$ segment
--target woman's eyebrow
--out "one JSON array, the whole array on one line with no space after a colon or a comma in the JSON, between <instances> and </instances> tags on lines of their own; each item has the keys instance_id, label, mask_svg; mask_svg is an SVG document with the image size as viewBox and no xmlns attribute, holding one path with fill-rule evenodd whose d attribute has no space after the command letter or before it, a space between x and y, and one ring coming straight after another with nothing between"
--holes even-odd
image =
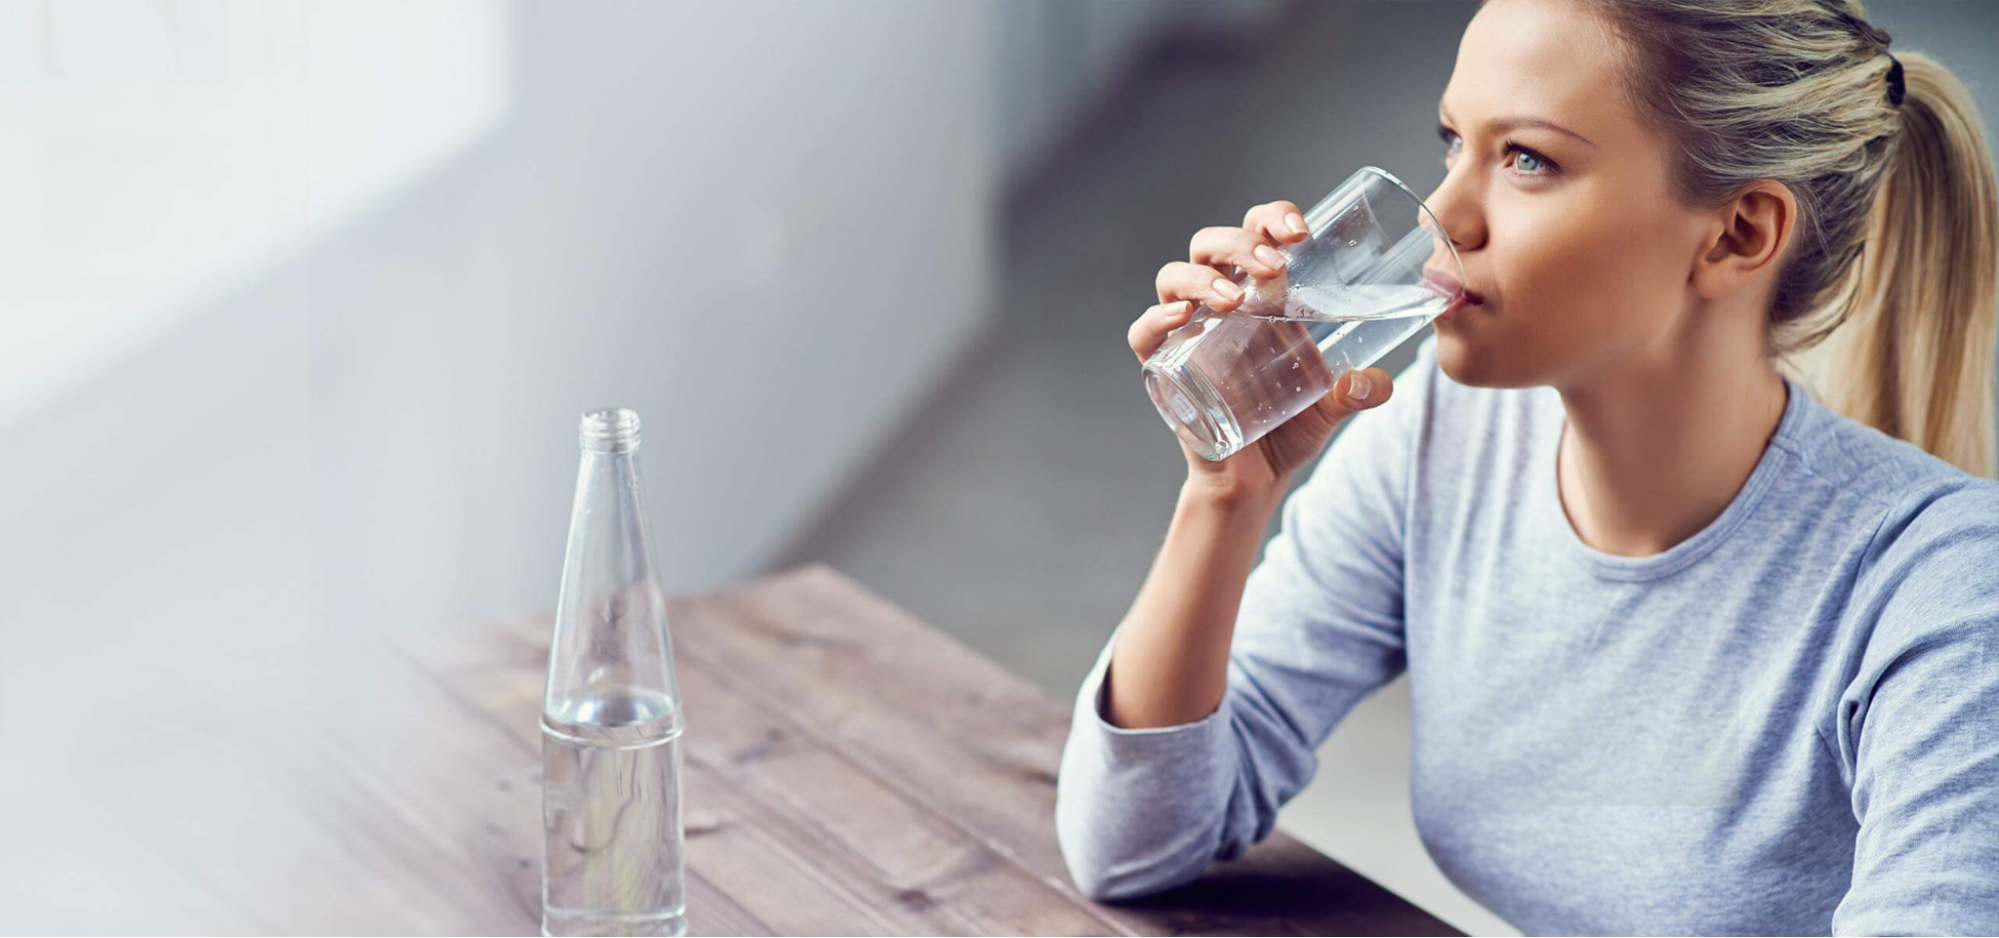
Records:
<instances>
[{"instance_id":1,"label":"woman's eyebrow","mask_svg":"<svg viewBox=\"0 0 1999 938\"><path fill-rule=\"evenodd\" d=\"M1532 116L1514 116L1487 120L1484 125L1488 131L1502 132L1517 127L1530 127L1548 129L1571 137L1593 148L1597 145L1587 138L1552 121ZM1440 120L1451 122L1446 109L1440 99L1439 106Z\"/></svg>"}]
</instances>

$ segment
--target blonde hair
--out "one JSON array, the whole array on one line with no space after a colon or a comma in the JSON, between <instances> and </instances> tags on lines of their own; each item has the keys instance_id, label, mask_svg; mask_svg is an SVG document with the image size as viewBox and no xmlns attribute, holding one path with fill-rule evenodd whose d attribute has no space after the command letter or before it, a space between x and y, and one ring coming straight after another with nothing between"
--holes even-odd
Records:
<instances>
[{"instance_id":1,"label":"blonde hair","mask_svg":"<svg viewBox=\"0 0 1999 938\"><path fill-rule=\"evenodd\" d=\"M1771 307L1768 354L1831 409L1920 447L1974 475L1991 478L1999 461L1999 427L1995 427L1995 344L1999 339L1999 190L1980 117L1966 87L1938 60L1916 51L1885 55L1891 36L1865 21L1861 3L1844 0L1595 0L1593 6L1634 56L1626 93L1665 125L1677 151L1670 184L1684 204L1705 208L1724 207L1751 182L1770 178L1788 186L1800 203L1798 239L1781 273ZM1905 92L1899 107L1890 100L1891 66L1899 59Z\"/></svg>"}]
</instances>

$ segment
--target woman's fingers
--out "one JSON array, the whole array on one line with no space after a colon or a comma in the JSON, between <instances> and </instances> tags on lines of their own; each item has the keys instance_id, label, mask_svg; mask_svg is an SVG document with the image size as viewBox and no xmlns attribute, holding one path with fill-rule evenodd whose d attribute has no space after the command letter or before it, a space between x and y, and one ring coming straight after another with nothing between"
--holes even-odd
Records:
<instances>
[{"instance_id":1,"label":"woman's fingers","mask_svg":"<svg viewBox=\"0 0 1999 938\"><path fill-rule=\"evenodd\" d=\"M1146 360L1164 343L1167 334L1190 321L1194 310L1203 304L1218 313L1236 309L1245 297L1244 287L1221 268L1236 269L1261 281L1283 277L1288 262L1276 247L1305 240L1309 234L1297 205L1281 200L1254 206L1245 216L1243 227L1213 226L1199 230L1189 242L1189 262L1174 261L1161 266L1154 280L1159 303L1147 309L1128 329L1128 343L1139 359ZM1338 391L1327 400L1340 396Z\"/></svg>"},{"instance_id":2,"label":"woman's fingers","mask_svg":"<svg viewBox=\"0 0 1999 938\"><path fill-rule=\"evenodd\" d=\"M1163 343L1167 334L1187 322L1195 305L1192 301L1181 301L1150 306L1128 329L1128 341L1135 355L1142 361L1148 359Z\"/></svg>"},{"instance_id":3,"label":"woman's fingers","mask_svg":"<svg viewBox=\"0 0 1999 938\"><path fill-rule=\"evenodd\" d=\"M1214 268L1206 265L1175 261L1164 264L1156 276L1156 293L1163 304L1185 299L1203 303L1219 312L1235 308L1243 297L1243 288Z\"/></svg>"},{"instance_id":4,"label":"woman's fingers","mask_svg":"<svg viewBox=\"0 0 1999 938\"><path fill-rule=\"evenodd\" d=\"M1244 217L1243 228L1271 239L1274 243L1287 244L1305 240L1309 235L1309 229L1304 220L1302 213L1295 204L1284 200L1277 200L1252 207Z\"/></svg>"},{"instance_id":5,"label":"woman's fingers","mask_svg":"<svg viewBox=\"0 0 1999 938\"><path fill-rule=\"evenodd\" d=\"M1267 238L1259 232L1237 227L1215 226L1199 230L1189 242L1189 262L1221 269L1228 265L1239 266L1255 278L1267 280L1274 279L1282 275L1286 260Z\"/></svg>"}]
</instances>

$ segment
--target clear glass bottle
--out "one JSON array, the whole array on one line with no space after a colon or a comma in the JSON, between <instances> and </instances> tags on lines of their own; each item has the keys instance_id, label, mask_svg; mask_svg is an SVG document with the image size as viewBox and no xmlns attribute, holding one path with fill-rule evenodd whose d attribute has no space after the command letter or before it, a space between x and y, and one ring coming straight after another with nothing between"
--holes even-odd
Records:
<instances>
[{"instance_id":1,"label":"clear glass bottle","mask_svg":"<svg viewBox=\"0 0 1999 938\"><path fill-rule=\"evenodd\" d=\"M580 433L582 454L550 657L543 712L545 854L543 872L543 932L550 935L680 935L685 933L681 734L685 724L637 461L640 421L632 410L610 409L583 414Z\"/></svg>"}]
</instances>

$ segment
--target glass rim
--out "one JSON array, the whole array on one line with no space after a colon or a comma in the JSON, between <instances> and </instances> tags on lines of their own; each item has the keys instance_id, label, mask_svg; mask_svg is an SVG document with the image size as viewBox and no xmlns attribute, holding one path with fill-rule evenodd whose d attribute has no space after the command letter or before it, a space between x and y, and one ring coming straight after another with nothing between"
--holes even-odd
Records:
<instances>
[{"instance_id":1,"label":"glass rim","mask_svg":"<svg viewBox=\"0 0 1999 938\"><path fill-rule=\"evenodd\" d=\"M1429 220L1433 231L1439 235L1450 256L1455 270L1451 272L1458 281L1457 289L1451 293L1451 299L1464 295L1466 274L1462 260L1447 230L1429 207L1426 201L1390 171L1368 163L1359 168L1354 175L1371 174L1387 181L1414 202L1420 215ZM1441 286L1433 283L1426 277L1419 277L1420 285L1434 287Z\"/></svg>"}]
</instances>

